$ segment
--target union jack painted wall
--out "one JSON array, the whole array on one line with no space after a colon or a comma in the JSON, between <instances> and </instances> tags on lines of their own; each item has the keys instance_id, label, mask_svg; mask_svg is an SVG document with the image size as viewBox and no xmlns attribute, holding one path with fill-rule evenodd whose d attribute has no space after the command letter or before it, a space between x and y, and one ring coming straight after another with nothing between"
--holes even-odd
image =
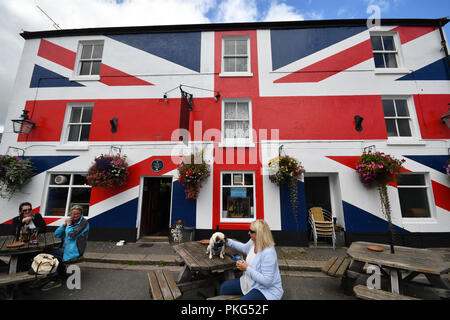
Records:
<instances>
[{"instance_id":1,"label":"union jack painted wall","mask_svg":"<svg viewBox=\"0 0 450 320\"><path fill-rule=\"evenodd\" d=\"M113 230L107 237L118 239L124 236L123 229L131 242L141 236L142 201L145 177L168 177L172 179L170 218L167 225L179 219L198 230L200 236L218 227L222 230L247 230L251 219L266 219L280 243L306 245L308 235L306 190L309 178L324 177L328 178L330 206L337 223L344 227L350 241L386 233L388 229L376 189L368 189L361 184L354 167L365 147L375 146L376 150L404 159L404 174L417 174L422 180L428 213L423 217L404 216L397 184L388 186L395 228L400 234L439 239L441 246L450 245L450 180L443 167L448 158L450 131L439 118L447 112L450 99L450 72L437 19L414 25L413 20L384 22L379 31L368 30L364 23L292 23L284 27L274 23L238 25L187 26L182 32L174 26L161 29L121 28L65 32L24 33L25 44L15 83L0 151L3 155L14 147L25 150L25 157L33 160L38 170L31 182L10 200L2 200L1 224L8 225L15 216L20 202L29 200L50 226L62 225L67 210L59 216L51 215L49 198L54 174L85 175L95 156L111 152L111 146L119 146L130 166L130 175L126 185L116 189L90 188L88 220L93 230ZM306 170L305 179L298 183L299 196L298 223L294 220L289 203L289 191L270 182L266 173L268 161L278 155L280 144L282 152L301 161ZM177 157L190 148L203 149L205 158L211 166L211 175L203 186L198 200L186 199L183 188L178 181ZM251 218L224 218L226 173L251 173ZM226 103L246 103L245 119L244 132L250 133L238 148L225 142ZM68 141L68 128L73 106L92 106L87 141ZM188 148L178 140L177 130L180 122L180 91L172 89L181 86L195 97L190 117ZM98 62L99 72L88 77L80 75L82 46L100 43L104 46ZM12 132L11 120L18 117L25 108L36 127L27 135L18 135ZM400 108L391 120L387 106L390 102L405 101L408 117L400 118ZM226 72L224 64L233 61L246 72ZM362 131L355 131L354 115L363 116ZM152 170L153 160L161 160L164 165L161 171ZM109 120L118 118L117 132L112 134ZM401 137L401 122L406 119L409 132ZM389 68L380 67L379 63L389 64L393 54L397 64ZM230 53L225 40L234 40L235 50ZM423 240L408 240L411 245L426 245Z\"/></svg>"}]
</instances>

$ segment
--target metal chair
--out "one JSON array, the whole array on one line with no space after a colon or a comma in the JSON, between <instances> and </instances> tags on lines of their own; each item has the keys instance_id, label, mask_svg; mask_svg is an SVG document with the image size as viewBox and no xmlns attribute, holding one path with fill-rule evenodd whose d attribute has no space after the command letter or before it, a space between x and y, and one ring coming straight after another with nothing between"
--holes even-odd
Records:
<instances>
[{"instance_id":1,"label":"metal chair","mask_svg":"<svg viewBox=\"0 0 450 320\"><path fill-rule=\"evenodd\" d=\"M333 221L332 220L332 213L326 210L321 207L313 207L309 209L309 221L311 228L314 240L315 247L317 247L317 238L323 237L332 238L333 250L335 250L335 244L336 238Z\"/></svg>"}]
</instances>

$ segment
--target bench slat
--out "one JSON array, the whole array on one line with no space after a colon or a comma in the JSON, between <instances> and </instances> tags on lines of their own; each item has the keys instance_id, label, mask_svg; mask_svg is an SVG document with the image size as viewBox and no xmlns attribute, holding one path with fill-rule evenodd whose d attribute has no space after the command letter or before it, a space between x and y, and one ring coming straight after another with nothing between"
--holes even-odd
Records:
<instances>
[{"instance_id":1,"label":"bench slat","mask_svg":"<svg viewBox=\"0 0 450 320\"><path fill-rule=\"evenodd\" d=\"M162 294L164 298L164 300L173 300L173 297L169 287L162 271L163 270L156 270L155 272Z\"/></svg>"},{"instance_id":2,"label":"bench slat","mask_svg":"<svg viewBox=\"0 0 450 320\"><path fill-rule=\"evenodd\" d=\"M20 272L18 273L1 275L0 278L0 286L2 286L21 283L26 282L34 281L36 279L41 279L46 277L48 275L31 275L27 273L29 272Z\"/></svg>"},{"instance_id":3,"label":"bench slat","mask_svg":"<svg viewBox=\"0 0 450 320\"><path fill-rule=\"evenodd\" d=\"M351 259L347 258L344 258L344 260L336 272L336 277L340 277L344 276L344 275L350 264Z\"/></svg>"},{"instance_id":4,"label":"bench slat","mask_svg":"<svg viewBox=\"0 0 450 320\"><path fill-rule=\"evenodd\" d=\"M338 269L343 262L345 258L339 257L338 258L333 265L328 271L328 274L332 276L335 276Z\"/></svg>"},{"instance_id":5,"label":"bench slat","mask_svg":"<svg viewBox=\"0 0 450 320\"><path fill-rule=\"evenodd\" d=\"M333 257L331 258L327 261L327 262L322 268L322 272L327 273L328 273L328 271L334 263L338 258L339 257Z\"/></svg>"},{"instance_id":6,"label":"bench slat","mask_svg":"<svg viewBox=\"0 0 450 320\"><path fill-rule=\"evenodd\" d=\"M169 271L165 270L163 272L168 285L174 299L178 299L182 295L172 276Z\"/></svg>"},{"instance_id":7,"label":"bench slat","mask_svg":"<svg viewBox=\"0 0 450 320\"><path fill-rule=\"evenodd\" d=\"M148 272L148 276L150 287L151 293L154 300L163 300L163 296L158 283L155 272L151 271L152 272Z\"/></svg>"},{"instance_id":8,"label":"bench slat","mask_svg":"<svg viewBox=\"0 0 450 320\"><path fill-rule=\"evenodd\" d=\"M382 290L376 289L370 289L366 286L362 285L358 285L354 287L354 291L357 296L358 297L365 300L421 300L416 298L402 295Z\"/></svg>"},{"instance_id":9,"label":"bench slat","mask_svg":"<svg viewBox=\"0 0 450 320\"><path fill-rule=\"evenodd\" d=\"M243 296L239 295L220 295L222 296L217 296L208 298L205 300L238 300Z\"/></svg>"}]
</instances>

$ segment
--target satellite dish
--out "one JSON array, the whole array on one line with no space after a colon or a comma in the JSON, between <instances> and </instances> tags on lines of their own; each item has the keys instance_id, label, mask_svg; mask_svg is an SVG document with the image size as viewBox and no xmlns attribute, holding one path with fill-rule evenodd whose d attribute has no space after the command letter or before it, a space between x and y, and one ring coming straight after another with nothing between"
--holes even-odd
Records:
<instances>
[{"instance_id":1,"label":"satellite dish","mask_svg":"<svg viewBox=\"0 0 450 320\"><path fill-rule=\"evenodd\" d=\"M57 175L55 178L55 183L58 184L62 184L66 183L67 179L67 177L63 175Z\"/></svg>"}]
</instances>

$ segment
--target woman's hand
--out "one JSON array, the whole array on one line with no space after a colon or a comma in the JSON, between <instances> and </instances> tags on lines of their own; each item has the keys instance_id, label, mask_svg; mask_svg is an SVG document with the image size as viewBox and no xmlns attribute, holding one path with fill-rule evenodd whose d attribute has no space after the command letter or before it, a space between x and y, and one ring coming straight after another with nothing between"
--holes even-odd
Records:
<instances>
[{"instance_id":1,"label":"woman's hand","mask_svg":"<svg viewBox=\"0 0 450 320\"><path fill-rule=\"evenodd\" d=\"M246 261L244 260L239 260L241 261L237 261L236 264L237 268L241 271L246 271L248 267L248 265Z\"/></svg>"}]
</instances>

